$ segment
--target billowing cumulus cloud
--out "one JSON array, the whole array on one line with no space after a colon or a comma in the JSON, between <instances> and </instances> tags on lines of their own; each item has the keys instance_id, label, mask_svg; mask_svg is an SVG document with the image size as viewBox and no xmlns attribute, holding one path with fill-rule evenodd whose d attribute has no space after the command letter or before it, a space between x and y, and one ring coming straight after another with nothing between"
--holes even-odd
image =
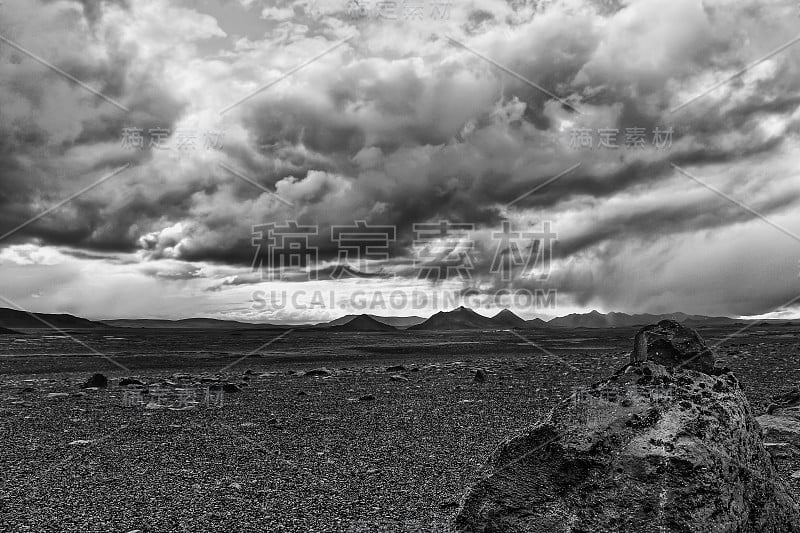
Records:
<instances>
[{"instance_id":1,"label":"billowing cumulus cloud","mask_svg":"<svg viewBox=\"0 0 800 533\"><path fill-rule=\"evenodd\" d=\"M547 2L484 0L451 3L447 13L434 13L429 1L419 17L374 12L377 2L361 2L362 12L345 0L184 2L179 0L34 2L11 1L0 6L0 33L128 109L120 109L3 42L0 49L0 233L7 232L127 163L131 167L1 241L0 246L62 247L72 260L91 265L111 264L108 254L124 256L142 268L136 274L163 284L194 283L199 302L257 286L263 281L247 269L254 259L253 225L291 221L319 227L313 240L324 270L340 253L330 237L332 227L361 221L398 228L381 267L395 277L369 283L387 290L414 277L414 224L444 220L475 225L470 286L485 291L508 285L492 269L503 219L522 230L551 222L558 237L547 286L557 289L564 307L646 312L674 311L745 315L767 313L800 291L797 280L799 179L800 57L792 47L764 58L796 36L796 12L779 2L663 0L609 1L552 0ZM599 130L616 131L615 148L597 148ZM123 131L142 131L142 149L123 142ZM150 145L154 130L167 131L166 149ZM669 145L654 147L656 130L673 132ZM575 132L591 131L593 147L580 147ZM185 264L162 276L161 264ZM515 280L510 286L533 286L529 280Z\"/></svg>"}]
</instances>

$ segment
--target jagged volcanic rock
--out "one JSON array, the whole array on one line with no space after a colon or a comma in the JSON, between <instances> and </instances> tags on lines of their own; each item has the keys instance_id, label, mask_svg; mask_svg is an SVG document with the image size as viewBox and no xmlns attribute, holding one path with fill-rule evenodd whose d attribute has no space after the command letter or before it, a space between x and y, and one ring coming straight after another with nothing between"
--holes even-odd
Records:
<instances>
[{"instance_id":1,"label":"jagged volcanic rock","mask_svg":"<svg viewBox=\"0 0 800 533\"><path fill-rule=\"evenodd\" d=\"M646 344L651 361L635 361L607 380L580 391L554 409L544 422L500 445L489 458L476 482L465 492L456 520L457 530L466 533L606 532L657 533L668 532L733 533L800 532L800 507L787 490L762 442L761 432L734 374L712 369L707 373L679 366L698 345L693 337L680 333L667 338L669 350L686 348L685 352L663 354L660 342ZM673 329L660 325L651 328L660 340Z\"/></svg>"},{"instance_id":2,"label":"jagged volcanic rock","mask_svg":"<svg viewBox=\"0 0 800 533\"><path fill-rule=\"evenodd\" d=\"M714 358L712 353L706 346L703 340L695 330L684 326L673 320L662 320L657 324L645 326L637 333L634 343L634 348L631 358L631 363L649 360L669 367L678 366L709 373L714 371Z\"/></svg>"}]
</instances>

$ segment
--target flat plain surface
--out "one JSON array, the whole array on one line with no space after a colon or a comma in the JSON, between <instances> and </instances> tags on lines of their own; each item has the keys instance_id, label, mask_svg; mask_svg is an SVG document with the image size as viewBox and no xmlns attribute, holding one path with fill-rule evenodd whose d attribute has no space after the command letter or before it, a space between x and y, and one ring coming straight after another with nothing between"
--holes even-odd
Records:
<instances>
[{"instance_id":1,"label":"flat plain surface","mask_svg":"<svg viewBox=\"0 0 800 533\"><path fill-rule=\"evenodd\" d=\"M72 340L40 331L21 337L0 337L0 472L0 531L10 531L277 532L447 532L462 491L486 456L502 440L537 422L553 404L570 396L574 387L591 384L626 363L635 329L604 330L519 331L530 343L509 332L406 332L369 334L294 332L222 372L224 368L277 336L280 332L105 331L73 334L94 350L112 358L126 370ZM727 340L716 349L719 364L734 369L757 414L763 412L770 397L800 384L800 350L797 327L756 327ZM116 382L126 376L136 377L161 393L159 409L147 409ZM242 390L203 402L208 379L219 373L222 380L240 385ZM104 390L83 390L79 386L95 371L110 377L113 386ZM711 346L737 330L733 328L699 330ZM304 370L326 366L333 374L327 377L304 377ZM784 461L777 464L786 478L800 466ZM489 373L485 384L472 382L478 367ZM406 372L386 372L387 366L405 364ZM390 375L400 375L408 380L390 381Z\"/></svg>"}]
</instances>

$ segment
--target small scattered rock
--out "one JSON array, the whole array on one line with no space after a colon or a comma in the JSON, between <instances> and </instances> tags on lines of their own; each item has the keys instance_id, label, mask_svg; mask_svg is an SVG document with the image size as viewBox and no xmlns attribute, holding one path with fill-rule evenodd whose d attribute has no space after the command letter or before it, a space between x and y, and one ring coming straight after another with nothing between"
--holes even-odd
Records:
<instances>
[{"instance_id":1,"label":"small scattered rock","mask_svg":"<svg viewBox=\"0 0 800 533\"><path fill-rule=\"evenodd\" d=\"M487 379L487 374L485 370L481 369L477 369L474 375L473 381L477 383L482 383L486 381Z\"/></svg>"},{"instance_id":2,"label":"small scattered rock","mask_svg":"<svg viewBox=\"0 0 800 533\"><path fill-rule=\"evenodd\" d=\"M386 372L403 372L407 371L407 368L403 365L396 365L394 366L390 366L386 368Z\"/></svg>"},{"instance_id":3,"label":"small scattered rock","mask_svg":"<svg viewBox=\"0 0 800 533\"><path fill-rule=\"evenodd\" d=\"M86 445L90 444L94 441L92 440L76 440L72 441L67 444L71 446L80 445Z\"/></svg>"},{"instance_id":4,"label":"small scattered rock","mask_svg":"<svg viewBox=\"0 0 800 533\"><path fill-rule=\"evenodd\" d=\"M305 372L304 376L309 377L323 377L332 376L333 372L325 368L319 368L313 369Z\"/></svg>"},{"instance_id":5,"label":"small scattered rock","mask_svg":"<svg viewBox=\"0 0 800 533\"><path fill-rule=\"evenodd\" d=\"M107 377L102 374L96 373L89 378L82 386L82 388L106 388L108 385L108 381Z\"/></svg>"}]
</instances>

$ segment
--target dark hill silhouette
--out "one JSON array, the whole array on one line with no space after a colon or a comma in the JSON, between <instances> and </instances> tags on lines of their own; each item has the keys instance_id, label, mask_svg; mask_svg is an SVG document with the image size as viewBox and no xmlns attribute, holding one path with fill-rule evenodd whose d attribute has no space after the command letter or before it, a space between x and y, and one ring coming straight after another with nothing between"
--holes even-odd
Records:
<instances>
[{"instance_id":1,"label":"dark hill silhouette","mask_svg":"<svg viewBox=\"0 0 800 533\"><path fill-rule=\"evenodd\" d=\"M410 330L448 330L471 329L498 329L499 326L495 323L493 319L479 314L472 310L462 306L449 312L439 312L433 315L423 323L407 328Z\"/></svg>"},{"instance_id":2,"label":"dark hill silhouette","mask_svg":"<svg viewBox=\"0 0 800 533\"><path fill-rule=\"evenodd\" d=\"M396 328L378 321L366 314L362 314L357 316L351 320L344 324L336 325L327 329L331 331L359 331L363 332L378 331L396 331Z\"/></svg>"},{"instance_id":3,"label":"dark hill silhouette","mask_svg":"<svg viewBox=\"0 0 800 533\"><path fill-rule=\"evenodd\" d=\"M10 329L0 327L0 335L22 335L24 334Z\"/></svg>"},{"instance_id":4,"label":"dark hill silhouette","mask_svg":"<svg viewBox=\"0 0 800 533\"><path fill-rule=\"evenodd\" d=\"M317 324L317 326L327 326L331 327L346 324L359 316L367 316L379 322L401 329L424 322L427 319L416 316L407 316L387 317L369 314L363 315L357 315L351 314L329 321L331 322Z\"/></svg>"},{"instance_id":5,"label":"dark hill silhouette","mask_svg":"<svg viewBox=\"0 0 800 533\"><path fill-rule=\"evenodd\" d=\"M42 320L39 320L27 312L5 308L0 308L0 327L11 329L43 329L54 327L61 329L101 328L106 327L103 323L91 321L86 319L67 314L55 314L33 313Z\"/></svg>"},{"instance_id":6,"label":"dark hill silhouette","mask_svg":"<svg viewBox=\"0 0 800 533\"><path fill-rule=\"evenodd\" d=\"M523 328L527 326L526 321L508 309L503 309L493 317L491 319L496 326L502 328Z\"/></svg>"}]
</instances>

